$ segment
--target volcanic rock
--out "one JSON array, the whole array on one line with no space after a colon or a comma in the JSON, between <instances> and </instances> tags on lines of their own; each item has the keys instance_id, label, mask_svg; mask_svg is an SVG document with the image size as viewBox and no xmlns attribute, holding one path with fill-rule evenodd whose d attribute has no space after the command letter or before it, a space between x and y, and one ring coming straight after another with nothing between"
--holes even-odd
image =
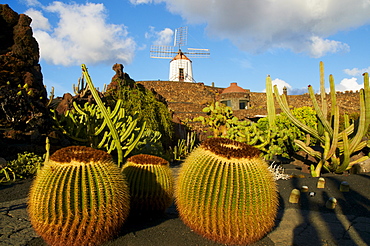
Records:
<instances>
[{"instance_id":1,"label":"volcanic rock","mask_svg":"<svg viewBox=\"0 0 370 246\"><path fill-rule=\"evenodd\" d=\"M39 132L40 134L47 131L48 127L48 116L46 104L47 102L47 93L43 83L43 78L39 61L39 47L37 42L33 35L32 29L30 26L32 19L26 15L14 12L7 4L0 4L0 106L0 128L19 133L30 136L29 132ZM10 137L15 135L13 134L8 132L3 134L3 137ZM16 136L19 139L18 133Z\"/></svg>"}]
</instances>

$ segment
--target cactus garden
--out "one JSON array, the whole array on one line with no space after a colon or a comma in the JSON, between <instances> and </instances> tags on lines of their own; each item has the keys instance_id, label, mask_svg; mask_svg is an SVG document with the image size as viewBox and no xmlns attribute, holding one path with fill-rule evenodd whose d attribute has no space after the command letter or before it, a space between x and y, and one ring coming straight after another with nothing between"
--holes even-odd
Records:
<instances>
[{"instance_id":1,"label":"cactus garden","mask_svg":"<svg viewBox=\"0 0 370 246\"><path fill-rule=\"evenodd\" d=\"M123 64L113 64L114 75L110 83L102 89L96 87L86 64L81 64L81 76L72 88L73 94L66 93L61 97L55 95L52 87L48 96L43 84L40 65L32 66L33 75L20 69L8 76L1 72L0 96L0 245L139 245L370 245L370 150L369 134L370 114L370 85L368 72L363 74L363 88L357 92L343 93L336 92L334 75L325 76L324 63L319 64L320 89L308 86L306 94L295 97L280 92L269 76L264 80L266 92L257 94L242 89L242 99L238 111L229 106L225 89L199 83L170 81L136 81L123 71ZM247 117L245 112L254 112L255 117ZM255 109L261 109L264 114L257 114Z\"/></svg>"},{"instance_id":2,"label":"cactus garden","mask_svg":"<svg viewBox=\"0 0 370 246\"><path fill-rule=\"evenodd\" d=\"M365 164L369 161L370 86L368 73L363 74L364 86L356 95L359 107L356 113L341 112L333 75L329 76L330 94L325 93L324 64L320 62L320 95L309 85L307 95L312 105L295 108L289 105L289 96L280 93L272 84L270 76L266 76L266 116L256 121L238 118L231 108L216 100L205 102L201 113L196 117L178 120L169 109L169 103L158 93L117 72L111 84L101 92L96 88L86 66L81 66L82 76L74 87L75 95L56 98L51 94L45 105L48 110L48 130L39 134L38 144L33 136L33 152L23 151L14 154L7 145L2 145L13 159L3 159L0 168L0 202L22 199L26 215L32 235L23 245L147 245L302 245L315 236L314 245L321 245L321 240L342 244L356 241L360 246L370 242L368 231L362 232L370 223L369 184L369 174ZM4 205L2 217L13 218L16 208L12 205ZM27 87L21 86L11 96L27 96ZM332 216L327 226L322 225L323 213ZM7 243L11 237L0 236L0 243ZM12 193L17 187L23 187L24 191ZM6 235L7 231L19 232L15 229L4 229ZM342 228L331 229L338 223Z\"/></svg>"}]
</instances>

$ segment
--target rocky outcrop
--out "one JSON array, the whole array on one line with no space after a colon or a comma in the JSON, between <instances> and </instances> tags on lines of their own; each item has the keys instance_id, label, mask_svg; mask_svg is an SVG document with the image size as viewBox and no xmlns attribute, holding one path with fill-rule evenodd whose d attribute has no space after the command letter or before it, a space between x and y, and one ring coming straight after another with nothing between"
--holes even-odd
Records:
<instances>
[{"instance_id":1,"label":"rocky outcrop","mask_svg":"<svg viewBox=\"0 0 370 246\"><path fill-rule=\"evenodd\" d=\"M15 12L6 4L0 4L0 106L0 128L10 129L11 133L7 132L3 135L8 138L12 138L14 134L17 135L17 139L22 138L14 133L18 132L22 134L26 134L30 132L46 132L48 127L47 120L48 119L46 106L47 98L47 93L43 83L43 78L39 61L39 47L37 42L33 36L32 30L30 26L31 18L24 14L19 14Z\"/></svg>"}]
</instances>

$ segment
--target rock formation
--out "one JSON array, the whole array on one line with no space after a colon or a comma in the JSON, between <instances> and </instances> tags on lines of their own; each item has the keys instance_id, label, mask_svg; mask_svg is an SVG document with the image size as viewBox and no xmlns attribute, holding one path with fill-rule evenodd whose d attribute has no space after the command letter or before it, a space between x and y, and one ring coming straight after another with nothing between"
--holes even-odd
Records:
<instances>
[{"instance_id":1,"label":"rock formation","mask_svg":"<svg viewBox=\"0 0 370 246\"><path fill-rule=\"evenodd\" d=\"M39 61L39 47L30 26L31 18L24 14L19 14L15 12L6 4L0 4L0 128L7 129L2 135L7 138L15 138L19 140L27 140L27 136L33 135L33 139L42 133L47 131L48 125L48 117L46 104L47 100L47 93L43 83L43 78Z\"/></svg>"}]
</instances>

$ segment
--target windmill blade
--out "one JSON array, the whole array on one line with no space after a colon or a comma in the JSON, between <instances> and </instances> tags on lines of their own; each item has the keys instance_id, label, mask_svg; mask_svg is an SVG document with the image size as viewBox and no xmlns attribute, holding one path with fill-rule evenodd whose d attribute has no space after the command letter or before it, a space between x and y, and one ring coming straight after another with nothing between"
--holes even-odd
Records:
<instances>
[{"instance_id":1,"label":"windmill blade","mask_svg":"<svg viewBox=\"0 0 370 246\"><path fill-rule=\"evenodd\" d=\"M156 45L152 45L151 47L150 54L150 58L157 58L168 59L172 59L175 54L177 54L177 52L174 52L174 47L172 46Z\"/></svg>"},{"instance_id":2,"label":"windmill blade","mask_svg":"<svg viewBox=\"0 0 370 246\"><path fill-rule=\"evenodd\" d=\"M186 26L184 27L182 27L175 29L174 46L179 48L180 50L181 48L181 46L185 46L187 45L187 41L188 27Z\"/></svg>"},{"instance_id":3,"label":"windmill blade","mask_svg":"<svg viewBox=\"0 0 370 246\"><path fill-rule=\"evenodd\" d=\"M188 51L183 53L186 54L187 57L192 58L209 58L210 56L210 50L208 49L192 48L187 48Z\"/></svg>"}]
</instances>

